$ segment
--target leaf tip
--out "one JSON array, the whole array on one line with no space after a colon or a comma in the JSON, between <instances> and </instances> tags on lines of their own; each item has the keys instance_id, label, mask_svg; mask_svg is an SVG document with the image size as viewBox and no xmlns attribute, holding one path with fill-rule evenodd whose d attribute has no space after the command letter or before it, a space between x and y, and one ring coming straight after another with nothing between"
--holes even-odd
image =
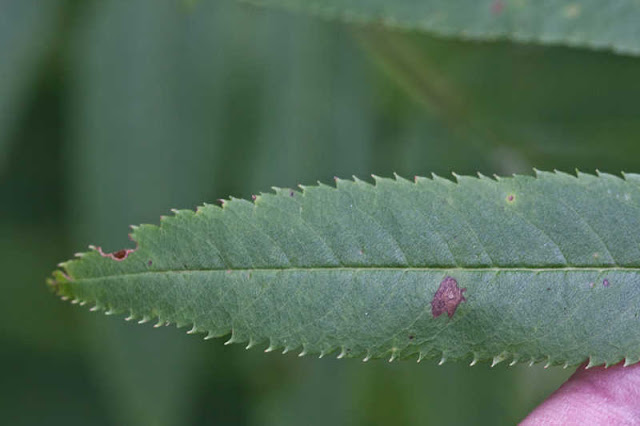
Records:
<instances>
[{"instance_id":1,"label":"leaf tip","mask_svg":"<svg viewBox=\"0 0 640 426\"><path fill-rule=\"evenodd\" d=\"M270 341L270 345L263 351L266 353L268 353L274 351L276 348L276 346L273 341Z\"/></svg>"},{"instance_id":2,"label":"leaf tip","mask_svg":"<svg viewBox=\"0 0 640 426\"><path fill-rule=\"evenodd\" d=\"M491 365L492 368L498 364L502 362L507 358L507 354L503 352L503 353L500 354L493 357L493 359Z\"/></svg>"},{"instance_id":3,"label":"leaf tip","mask_svg":"<svg viewBox=\"0 0 640 426\"><path fill-rule=\"evenodd\" d=\"M391 351L391 355L388 361L389 362L391 363L392 362L397 358L398 348L394 347L393 347Z\"/></svg>"},{"instance_id":4,"label":"leaf tip","mask_svg":"<svg viewBox=\"0 0 640 426\"><path fill-rule=\"evenodd\" d=\"M303 349L302 350L298 355L298 357L303 357L307 355L307 349L305 345L303 345Z\"/></svg>"}]
</instances>

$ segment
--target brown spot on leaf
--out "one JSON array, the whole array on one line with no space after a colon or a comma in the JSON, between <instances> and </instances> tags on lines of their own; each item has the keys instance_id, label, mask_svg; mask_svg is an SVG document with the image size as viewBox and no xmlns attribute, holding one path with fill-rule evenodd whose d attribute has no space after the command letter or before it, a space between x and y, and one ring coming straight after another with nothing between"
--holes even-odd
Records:
<instances>
[{"instance_id":1,"label":"brown spot on leaf","mask_svg":"<svg viewBox=\"0 0 640 426\"><path fill-rule=\"evenodd\" d=\"M128 254L127 250L123 249L122 249L111 254L117 260L122 260L126 258Z\"/></svg>"},{"instance_id":2,"label":"brown spot on leaf","mask_svg":"<svg viewBox=\"0 0 640 426\"><path fill-rule=\"evenodd\" d=\"M466 288L459 288L457 281L448 275L441 283L431 302L432 308L432 314L434 318L436 318L445 312L447 313L450 318L453 316L457 308L460 303L466 301L466 300L462 293L466 291Z\"/></svg>"},{"instance_id":3,"label":"brown spot on leaf","mask_svg":"<svg viewBox=\"0 0 640 426\"><path fill-rule=\"evenodd\" d=\"M95 247L91 246L103 257L107 257L117 261L121 261L125 260L128 256L136 250L137 249L123 249L116 251L112 253L104 253L101 247Z\"/></svg>"}]
</instances>

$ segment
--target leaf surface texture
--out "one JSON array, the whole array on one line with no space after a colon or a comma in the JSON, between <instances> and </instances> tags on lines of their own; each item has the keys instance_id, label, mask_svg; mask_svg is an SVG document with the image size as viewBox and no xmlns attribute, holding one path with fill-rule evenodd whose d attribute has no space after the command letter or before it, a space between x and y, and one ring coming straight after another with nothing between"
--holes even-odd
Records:
<instances>
[{"instance_id":1,"label":"leaf surface texture","mask_svg":"<svg viewBox=\"0 0 640 426\"><path fill-rule=\"evenodd\" d=\"M321 184L296 190L276 188L275 193L261 194L254 203L239 199L225 201L222 207L206 205L196 211L182 210L162 219L160 226L143 225L134 229L135 250L105 254L98 248L62 265L50 282L61 296L144 321L156 318L215 337L231 334L230 341L307 354L336 354L340 357L381 358L436 358L442 360L546 362L552 365L575 365L589 358L592 365L621 361L636 362L640 356L640 291L638 287L640 267L640 175L617 176L537 172L537 176L498 178L456 176L456 182L434 176L415 180L375 178L375 183L336 179L336 188ZM453 278L465 296L450 315L435 315L431 305L441 284Z\"/></svg>"}]
</instances>

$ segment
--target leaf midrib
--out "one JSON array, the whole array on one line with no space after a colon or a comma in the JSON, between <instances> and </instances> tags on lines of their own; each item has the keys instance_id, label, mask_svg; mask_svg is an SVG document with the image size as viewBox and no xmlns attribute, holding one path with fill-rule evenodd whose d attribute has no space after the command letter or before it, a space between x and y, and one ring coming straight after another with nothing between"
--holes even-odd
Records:
<instances>
[{"instance_id":1,"label":"leaf midrib","mask_svg":"<svg viewBox=\"0 0 640 426\"><path fill-rule=\"evenodd\" d=\"M119 279L138 276L162 274L180 274L218 272L308 272L331 271L347 271L351 272L366 271L390 271L445 272L449 271L472 272L530 272L534 273L545 272L608 272L615 271L640 273L640 267L627 267L615 266L593 267L547 267L543 268L527 267L407 267L377 266L347 267L330 266L326 267L309 267L253 268L183 269L172 269L136 272L123 274L119 274L105 275L97 277L92 277L73 279L74 282L83 281L91 281L107 279Z\"/></svg>"}]
</instances>

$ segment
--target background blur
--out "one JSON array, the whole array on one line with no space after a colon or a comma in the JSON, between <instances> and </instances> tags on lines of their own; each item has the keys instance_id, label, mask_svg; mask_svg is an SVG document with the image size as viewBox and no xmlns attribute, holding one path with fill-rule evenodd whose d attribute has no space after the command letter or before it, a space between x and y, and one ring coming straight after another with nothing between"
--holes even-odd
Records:
<instances>
[{"instance_id":1,"label":"background blur","mask_svg":"<svg viewBox=\"0 0 640 426\"><path fill-rule=\"evenodd\" d=\"M15 425L315 425L504 424L519 420L572 373L558 368L524 367L423 363L318 359L243 350L241 345L222 346L223 340L205 341L172 327L155 329L92 313L56 299L43 283L56 264L95 243L110 251L128 246L128 224L155 223L172 208L189 208L231 195L243 197L278 186L331 182L332 176L413 175L532 172L532 168L592 171L640 171L639 59L586 50L513 44L464 42L318 20L302 15L254 8L228 0L99 0L0 0L0 423Z\"/></svg>"}]
</instances>

